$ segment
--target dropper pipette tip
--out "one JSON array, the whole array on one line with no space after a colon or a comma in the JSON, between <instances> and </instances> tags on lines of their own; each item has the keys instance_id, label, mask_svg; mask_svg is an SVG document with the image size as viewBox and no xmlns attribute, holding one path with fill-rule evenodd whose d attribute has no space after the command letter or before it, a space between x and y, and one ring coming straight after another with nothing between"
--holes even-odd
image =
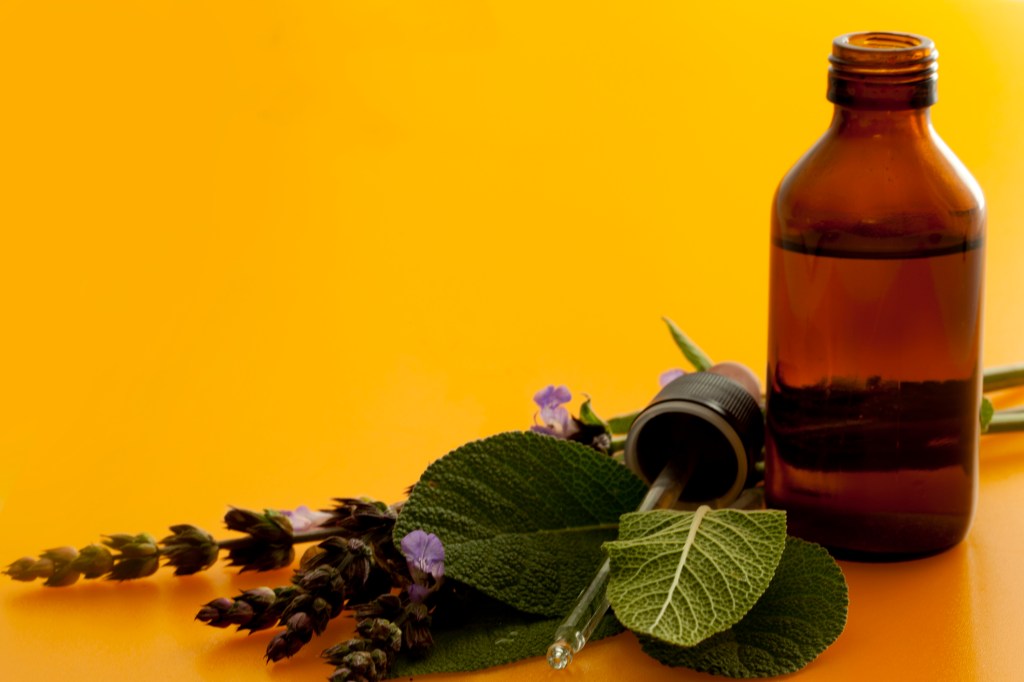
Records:
<instances>
[{"instance_id":1,"label":"dropper pipette tip","mask_svg":"<svg viewBox=\"0 0 1024 682\"><path fill-rule=\"evenodd\" d=\"M573 651L570 645L564 639L560 639L550 645L547 651L547 661L550 667L555 670L563 670L572 662L573 656Z\"/></svg>"}]
</instances>

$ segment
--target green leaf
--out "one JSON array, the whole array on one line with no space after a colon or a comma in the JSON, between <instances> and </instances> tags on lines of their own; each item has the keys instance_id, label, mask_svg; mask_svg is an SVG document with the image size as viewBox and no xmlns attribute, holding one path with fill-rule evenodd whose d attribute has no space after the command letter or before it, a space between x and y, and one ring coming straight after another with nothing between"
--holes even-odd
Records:
<instances>
[{"instance_id":1,"label":"green leaf","mask_svg":"<svg viewBox=\"0 0 1024 682\"><path fill-rule=\"evenodd\" d=\"M616 537L620 515L639 506L646 490L643 482L622 465L584 445L528 432L506 433L464 445L429 466L415 486L398 519L393 533L397 541L416 528L437 535L444 545L446 574L518 609L542 615L559 616L569 611L572 603L602 563L601 544Z\"/></svg>"},{"instance_id":2,"label":"green leaf","mask_svg":"<svg viewBox=\"0 0 1024 682\"><path fill-rule=\"evenodd\" d=\"M679 646L692 646L738 622L761 596L771 580L784 549L786 524L784 511L765 511L711 510L705 506L694 512L663 510L625 514L621 519L620 539L604 545L612 565L607 595L618 618L627 628L639 634L646 634Z\"/></svg>"},{"instance_id":3,"label":"green leaf","mask_svg":"<svg viewBox=\"0 0 1024 682\"><path fill-rule=\"evenodd\" d=\"M994 414L995 412L994 407L990 400L983 395L980 410L980 415L981 433L985 434L988 430Z\"/></svg>"},{"instance_id":4,"label":"green leaf","mask_svg":"<svg viewBox=\"0 0 1024 682\"><path fill-rule=\"evenodd\" d=\"M738 678L778 676L796 671L807 665L836 640L845 627L848 603L847 587L841 570L825 549L817 545L789 537L774 578L763 596L745 617L733 627L689 648L675 647L651 638L641 638L644 651L666 665L687 667L698 671Z\"/></svg>"},{"instance_id":5,"label":"green leaf","mask_svg":"<svg viewBox=\"0 0 1024 682\"><path fill-rule=\"evenodd\" d=\"M545 654L561 619L523 613L497 601L477 593L459 612L444 620L441 612L435 612L432 628L434 643L426 657L412 657L403 649L388 676L394 678L444 672L473 671ZM602 621L591 637L591 641L622 632L622 627L610 613Z\"/></svg>"},{"instance_id":6,"label":"green leaf","mask_svg":"<svg viewBox=\"0 0 1024 682\"><path fill-rule=\"evenodd\" d=\"M672 320L667 317L663 318L676 344L686 358L697 371L706 371L714 364L708 356L693 342L687 336Z\"/></svg>"},{"instance_id":7,"label":"green leaf","mask_svg":"<svg viewBox=\"0 0 1024 682\"><path fill-rule=\"evenodd\" d=\"M608 424L596 414L591 406L591 400L589 396L587 396L585 401L581 405L579 411L579 419L583 424L597 426L602 426L608 431Z\"/></svg>"}]
</instances>

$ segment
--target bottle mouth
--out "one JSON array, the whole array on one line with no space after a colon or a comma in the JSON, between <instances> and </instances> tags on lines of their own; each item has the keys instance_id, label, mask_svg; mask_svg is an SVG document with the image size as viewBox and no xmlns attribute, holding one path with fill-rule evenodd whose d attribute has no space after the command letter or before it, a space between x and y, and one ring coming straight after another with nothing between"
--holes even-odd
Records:
<instances>
[{"instance_id":1,"label":"bottle mouth","mask_svg":"<svg viewBox=\"0 0 1024 682\"><path fill-rule=\"evenodd\" d=\"M916 34L893 32L856 32L842 35L834 39L832 54L829 58L831 76L844 79L890 83L915 83L936 78L938 53L932 40Z\"/></svg>"}]
</instances>

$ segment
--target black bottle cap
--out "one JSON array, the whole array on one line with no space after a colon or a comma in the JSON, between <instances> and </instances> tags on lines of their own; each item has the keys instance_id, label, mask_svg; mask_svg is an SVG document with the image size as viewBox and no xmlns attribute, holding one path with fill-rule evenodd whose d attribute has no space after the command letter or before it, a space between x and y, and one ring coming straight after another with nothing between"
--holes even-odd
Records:
<instances>
[{"instance_id":1,"label":"black bottle cap","mask_svg":"<svg viewBox=\"0 0 1024 682\"><path fill-rule=\"evenodd\" d=\"M764 421L758 402L743 386L729 378L708 372L685 374L668 383L636 418L628 434L625 449L625 464L650 484L671 459L690 473L676 506L682 509L693 509L703 504L716 508L727 506L738 497L751 477L764 442Z\"/></svg>"}]
</instances>

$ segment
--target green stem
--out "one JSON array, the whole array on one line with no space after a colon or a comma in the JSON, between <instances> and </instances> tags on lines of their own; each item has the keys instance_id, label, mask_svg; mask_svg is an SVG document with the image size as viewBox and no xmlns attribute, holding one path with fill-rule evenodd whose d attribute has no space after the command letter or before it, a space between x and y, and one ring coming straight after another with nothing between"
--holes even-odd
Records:
<instances>
[{"instance_id":1,"label":"green stem","mask_svg":"<svg viewBox=\"0 0 1024 682\"><path fill-rule=\"evenodd\" d=\"M609 454L614 454L624 450L627 436L623 435L615 435L617 436L612 436L609 450Z\"/></svg>"},{"instance_id":2,"label":"green stem","mask_svg":"<svg viewBox=\"0 0 1024 682\"><path fill-rule=\"evenodd\" d=\"M1024 431L1024 412L1020 411L1001 411L994 414L985 434L1004 433L1018 431Z\"/></svg>"},{"instance_id":3,"label":"green stem","mask_svg":"<svg viewBox=\"0 0 1024 682\"><path fill-rule=\"evenodd\" d=\"M292 539L292 544L297 544L320 541L332 537L343 534L343 529L332 527L319 528L306 532L293 534ZM230 550L248 546L259 541L247 535L246 537L234 538L227 540L216 541L221 550Z\"/></svg>"},{"instance_id":4,"label":"green stem","mask_svg":"<svg viewBox=\"0 0 1024 682\"><path fill-rule=\"evenodd\" d=\"M1024 385L1024 364L1017 364L992 368L985 370L983 374L983 391L986 392Z\"/></svg>"},{"instance_id":5,"label":"green stem","mask_svg":"<svg viewBox=\"0 0 1024 682\"><path fill-rule=\"evenodd\" d=\"M638 411L628 413L614 416L607 420L607 424L610 430L614 434L626 434L639 413Z\"/></svg>"}]
</instances>

